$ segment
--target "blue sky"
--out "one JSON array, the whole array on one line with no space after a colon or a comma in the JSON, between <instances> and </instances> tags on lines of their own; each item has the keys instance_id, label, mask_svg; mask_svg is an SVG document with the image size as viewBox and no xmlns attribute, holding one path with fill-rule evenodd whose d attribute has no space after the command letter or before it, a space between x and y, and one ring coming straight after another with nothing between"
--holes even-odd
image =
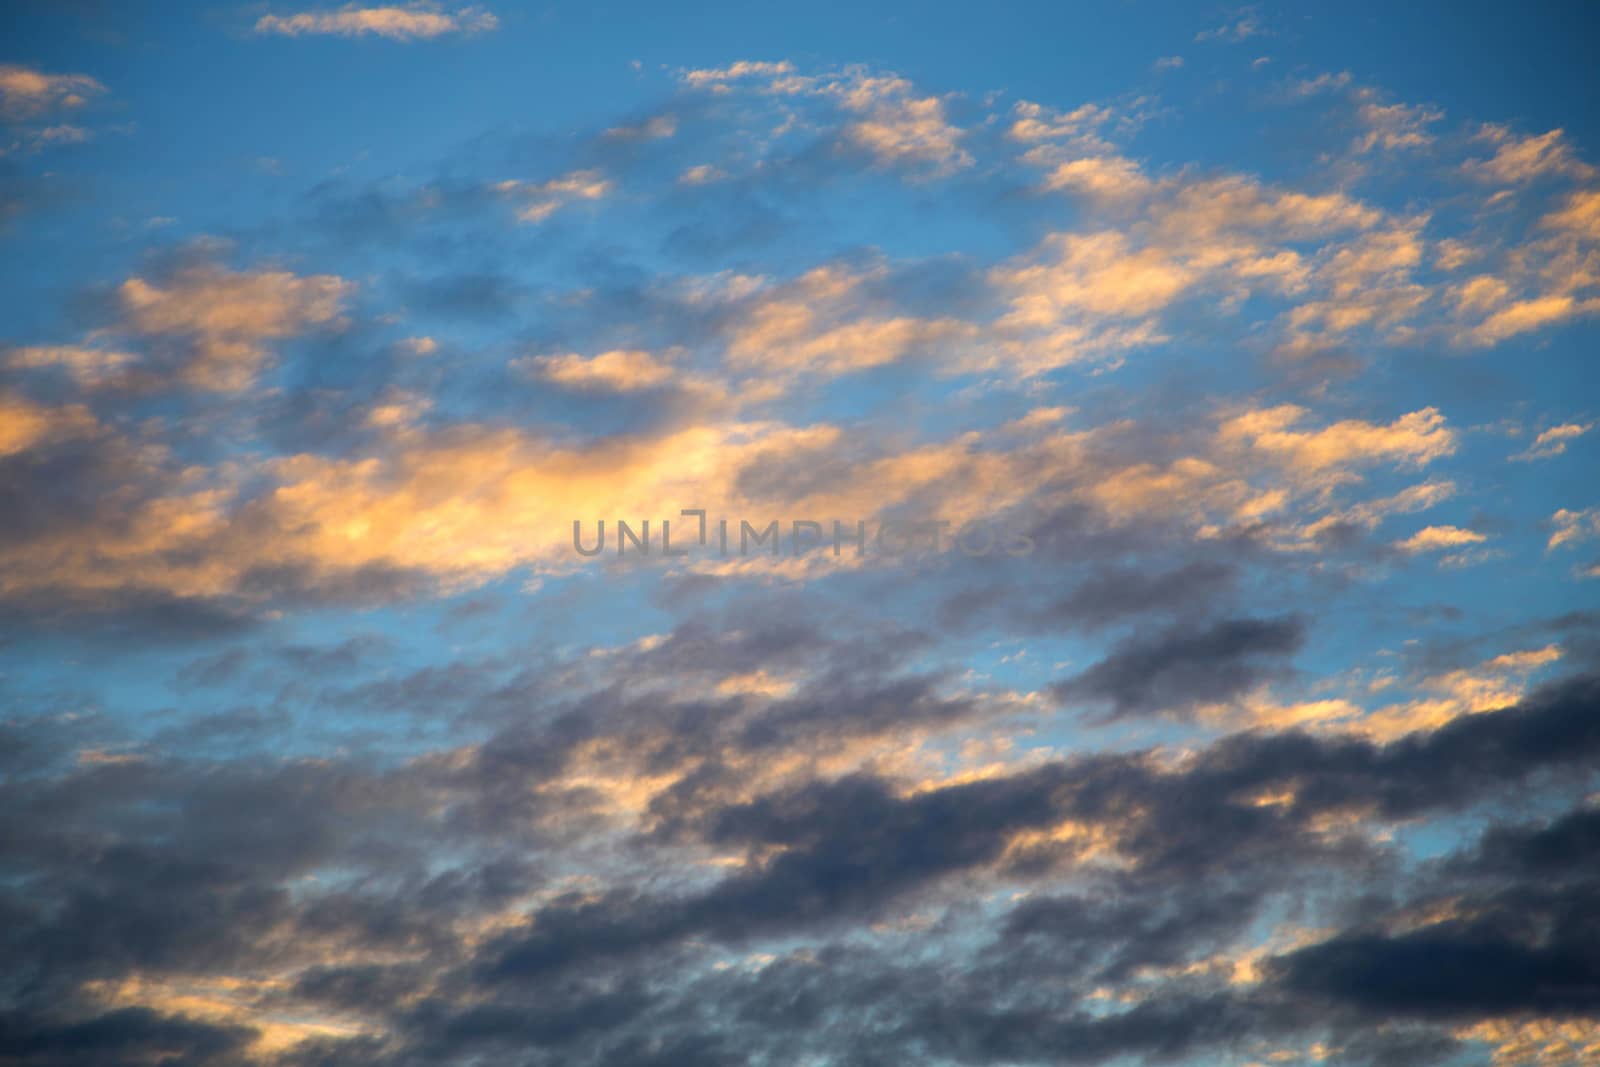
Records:
<instances>
[{"instance_id":1,"label":"blue sky","mask_svg":"<svg viewBox=\"0 0 1600 1067\"><path fill-rule=\"evenodd\" d=\"M1600 636L1600 396L1592 363L1600 301L1600 166L1589 4L1199 5L750 5L10 4L0 31L0 913L24 978L0 989L0 1059L26 1064L808 1063L1581 1064L1600 1048L1600 943L1592 922ZM660 554L661 522L691 540L688 510L784 532L779 552ZM885 551L884 524L911 521L1026 538L1027 552ZM794 522L866 524L868 552L792 551ZM618 558L617 522L652 529L652 554Z\"/></svg>"}]
</instances>

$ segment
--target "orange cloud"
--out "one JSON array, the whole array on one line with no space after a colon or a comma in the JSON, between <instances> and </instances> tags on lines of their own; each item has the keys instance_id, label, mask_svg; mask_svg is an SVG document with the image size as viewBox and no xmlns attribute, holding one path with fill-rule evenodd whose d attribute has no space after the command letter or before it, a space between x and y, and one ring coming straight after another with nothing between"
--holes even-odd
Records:
<instances>
[{"instance_id":1,"label":"orange cloud","mask_svg":"<svg viewBox=\"0 0 1600 1067\"><path fill-rule=\"evenodd\" d=\"M106 88L93 78L82 74L48 74L16 64L0 64L0 121L19 122L34 119L51 112L82 107L90 97L104 92Z\"/></svg>"},{"instance_id":2,"label":"orange cloud","mask_svg":"<svg viewBox=\"0 0 1600 1067\"><path fill-rule=\"evenodd\" d=\"M147 337L177 337L193 343L193 356L182 369L181 379L198 389L234 392L248 385L267 356L266 343L297 336L313 328L335 324L353 285L332 275L299 276L287 271L232 271L211 262L186 266L169 277L154 281L135 275L117 289L126 331Z\"/></svg>"},{"instance_id":3,"label":"orange cloud","mask_svg":"<svg viewBox=\"0 0 1600 1067\"><path fill-rule=\"evenodd\" d=\"M501 194L521 202L522 206L518 210L518 218L524 222L535 223L542 222L566 205L578 201L600 199L612 190L612 183L595 170L580 170L540 183L512 180L502 181L495 187Z\"/></svg>"},{"instance_id":4,"label":"orange cloud","mask_svg":"<svg viewBox=\"0 0 1600 1067\"><path fill-rule=\"evenodd\" d=\"M630 392L657 387L670 381L675 376L672 368L659 362L648 352L636 350L614 350L587 358L574 354L555 356L533 357L515 361L515 365L546 381L576 389L618 392Z\"/></svg>"}]
</instances>

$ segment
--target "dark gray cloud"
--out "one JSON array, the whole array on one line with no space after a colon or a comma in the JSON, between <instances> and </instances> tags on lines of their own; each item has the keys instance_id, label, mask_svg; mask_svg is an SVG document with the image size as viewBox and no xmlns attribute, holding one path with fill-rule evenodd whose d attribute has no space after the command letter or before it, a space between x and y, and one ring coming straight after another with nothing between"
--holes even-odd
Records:
<instances>
[{"instance_id":1,"label":"dark gray cloud","mask_svg":"<svg viewBox=\"0 0 1600 1067\"><path fill-rule=\"evenodd\" d=\"M1227 593L1239 576L1238 567L1219 560L1197 560L1170 570L1156 571L1125 566L1106 566L1096 569L1068 593L1047 607L1041 620L1068 626L1100 627L1126 620L1187 610L1212 608L1223 594Z\"/></svg>"},{"instance_id":2,"label":"dark gray cloud","mask_svg":"<svg viewBox=\"0 0 1600 1067\"><path fill-rule=\"evenodd\" d=\"M1115 646L1108 655L1085 671L1052 687L1055 695L1062 700L1107 704L1113 717L1154 714L1178 715L1200 704L1228 701L1262 682L1284 673L1288 659L1304 645L1306 625L1297 617L1235 618L1202 624L1180 623L1153 633L1138 633ZM1144 593L1153 597L1161 593L1146 587Z\"/></svg>"},{"instance_id":3,"label":"dark gray cloud","mask_svg":"<svg viewBox=\"0 0 1600 1067\"><path fill-rule=\"evenodd\" d=\"M1542 824L1492 825L1473 846L1426 870L1395 908L1378 910L1357 927L1274 960L1272 966L1280 983L1289 990L1383 1018L1458 1019L1536 1014L1542 1017L1600 1017L1600 921L1595 918L1600 895L1600 811L1585 806ZM1407 917L1430 909L1444 916L1414 929Z\"/></svg>"},{"instance_id":4,"label":"dark gray cloud","mask_svg":"<svg viewBox=\"0 0 1600 1067\"><path fill-rule=\"evenodd\" d=\"M0 1055L19 1067L95 1067L155 1061L182 1067L233 1064L257 1035L251 1028L214 1025L179 1016L166 1016L144 1008L127 1008L86 1019L70 1020L0 1012Z\"/></svg>"},{"instance_id":5,"label":"dark gray cloud","mask_svg":"<svg viewBox=\"0 0 1600 1067\"><path fill-rule=\"evenodd\" d=\"M1444 923L1415 933L1392 936L1349 934L1302 950L1279 962L1281 980L1288 990L1347 1003L1378 1015L1450 1019L1505 1016L1533 1012L1546 1016L1600 1015L1600 941L1596 940L1592 916L1600 887L1592 884L1572 893L1546 894L1535 891L1513 894L1496 901L1503 909L1473 920ZM1547 923L1548 940L1516 937L1515 927L1530 930Z\"/></svg>"},{"instance_id":6,"label":"dark gray cloud","mask_svg":"<svg viewBox=\"0 0 1600 1067\"><path fill-rule=\"evenodd\" d=\"M1336 1036L1352 1063L1444 1063L1459 1047L1440 1027L1470 1017L1595 1014L1594 811L1578 807L1545 823L1496 827L1459 855L1408 875L1373 841L1326 834L1326 818L1359 811L1402 820L1475 810L1510 789L1552 796L1584 783L1600 748L1600 679L1578 675L1535 691L1523 702L1384 745L1350 738L1249 734L1220 738L1176 765L1142 751L1077 755L1003 775L921 789L869 773L757 789L736 754L803 750L843 730L871 733L901 724L876 704L935 722L975 713L913 675L875 690L859 683L919 644L890 629L878 647L826 638L778 619L767 627L685 628L670 662L716 670L770 660L799 639L817 682L757 712L740 702L626 697L616 687L493 734L468 758L264 760L196 756L72 764L60 756L90 742L47 721L11 724L8 743L29 766L53 750L55 768L0 780L0 948L11 962L6 1046L21 1063L122 1062L164 1040L194 1063L228 1062L249 1033L181 1018L109 1015L81 993L88 979L227 974L270 961L295 977L259 1005L268 1010L353 1012L382 1021L387 1037L304 1042L292 1063L456 1064L487 1056L534 1064L662 1062L690 1054L711 1062L826 1055L841 1062L1098 1063L1124 1058L1170 1059ZM594 815L592 799L554 786L582 746L605 738L657 769L697 768L661 799L649 832L619 835ZM1346 926L1330 937L1267 962L1262 985L1240 988L1193 964L1227 952L1285 902L1340 899ZM255 657L274 669L359 668L372 643L354 639L326 653L290 645ZM601 848L614 875L602 890L561 888L560 840ZM481 699L538 708L538 672L479 680ZM1095 988L1165 973L1151 999L1107 1013ZM729 856L727 865L628 883L627 870L657 870L668 853ZM543 891L522 922L471 946L455 928L516 907ZM1461 899L1461 917L1408 931L1397 916L1440 899ZM440 705L474 684L469 671L417 693ZM1097 866L1088 840L1106 842L1122 859ZM1029 836L1066 824L1087 828L1087 837ZM367 953L391 962L333 962L328 957ZM1287 792L1288 801L1261 806L1262 792Z\"/></svg>"}]
</instances>

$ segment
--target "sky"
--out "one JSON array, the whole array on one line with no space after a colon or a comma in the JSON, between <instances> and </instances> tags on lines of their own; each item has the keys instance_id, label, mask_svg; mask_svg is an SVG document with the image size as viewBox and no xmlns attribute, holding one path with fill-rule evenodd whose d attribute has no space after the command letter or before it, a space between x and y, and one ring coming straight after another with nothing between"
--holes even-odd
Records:
<instances>
[{"instance_id":1,"label":"sky","mask_svg":"<svg viewBox=\"0 0 1600 1067\"><path fill-rule=\"evenodd\" d=\"M1600 147L1592 4L909 4L113 3L10 1L0 13L0 968L0 1064L315 1067L451 1065L1063 1065L1564 1067L1600 1062Z\"/></svg>"}]
</instances>

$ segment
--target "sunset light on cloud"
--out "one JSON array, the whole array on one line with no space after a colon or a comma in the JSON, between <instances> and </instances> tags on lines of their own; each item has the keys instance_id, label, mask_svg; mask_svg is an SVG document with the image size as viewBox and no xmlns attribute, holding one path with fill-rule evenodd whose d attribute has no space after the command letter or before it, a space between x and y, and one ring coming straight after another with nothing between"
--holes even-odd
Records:
<instances>
[{"instance_id":1,"label":"sunset light on cloud","mask_svg":"<svg viewBox=\"0 0 1600 1067\"><path fill-rule=\"evenodd\" d=\"M470 1065L1061 1065L1575 1067L1600 1062L1600 133L1591 107L1600 19L1588 5L929 5L768 7L417 2L98 5L17 0L0 23L0 974L0 1066L463 1067Z\"/></svg>"}]
</instances>

